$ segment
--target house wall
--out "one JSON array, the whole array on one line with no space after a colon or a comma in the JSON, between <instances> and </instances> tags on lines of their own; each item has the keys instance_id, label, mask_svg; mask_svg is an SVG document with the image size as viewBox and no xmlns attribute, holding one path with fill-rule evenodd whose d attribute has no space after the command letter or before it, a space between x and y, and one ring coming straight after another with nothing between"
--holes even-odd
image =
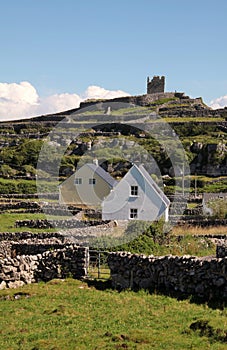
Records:
<instances>
[{"instance_id":1,"label":"house wall","mask_svg":"<svg viewBox=\"0 0 227 350\"><path fill-rule=\"evenodd\" d=\"M75 174L73 175L63 183L59 190L60 192L59 200L62 205L64 203L69 204L83 204L97 206L95 205L100 205L104 197L106 197L109 193L111 188L99 175L95 173L87 166L82 166L76 173L76 178L82 178L82 184L76 185L74 184L75 178ZM94 185L89 184L89 178L93 178L96 180L96 184Z\"/></svg>"},{"instance_id":2,"label":"house wall","mask_svg":"<svg viewBox=\"0 0 227 350\"><path fill-rule=\"evenodd\" d=\"M144 178L142 174L134 167L130 170L109 195L102 203L102 220L122 220L129 219L130 208L138 209L138 220L154 221L165 213L166 207L159 195L154 191ZM138 185L138 196L131 196L130 194L132 185Z\"/></svg>"}]
</instances>

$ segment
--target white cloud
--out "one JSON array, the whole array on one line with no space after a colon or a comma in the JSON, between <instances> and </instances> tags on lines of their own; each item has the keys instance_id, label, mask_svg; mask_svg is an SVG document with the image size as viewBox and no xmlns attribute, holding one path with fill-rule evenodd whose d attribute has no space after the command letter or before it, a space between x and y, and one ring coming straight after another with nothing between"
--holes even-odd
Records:
<instances>
[{"instance_id":1,"label":"white cloud","mask_svg":"<svg viewBox=\"0 0 227 350\"><path fill-rule=\"evenodd\" d=\"M43 114L54 113L64 111L70 109L77 108L82 100L80 96L76 94L73 94L65 93L63 94L56 94L49 96L45 98L41 98L39 106L37 107L36 114L40 114L39 115Z\"/></svg>"},{"instance_id":2,"label":"white cloud","mask_svg":"<svg viewBox=\"0 0 227 350\"><path fill-rule=\"evenodd\" d=\"M0 83L0 96L1 98L24 103L36 103L38 98L37 92L36 91L34 87L28 82L24 81L19 84L13 83L9 84L5 83Z\"/></svg>"},{"instance_id":3,"label":"white cloud","mask_svg":"<svg viewBox=\"0 0 227 350\"><path fill-rule=\"evenodd\" d=\"M8 119L17 118L22 116L27 117L31 115L33 109L37 107L39 101L39 97L37 93L35 88L28 82L22 82L19 84L14 83L10 84L4 83L0 83L0 120Z\"/></svg>"},{"instance_id":4,"label":"white cloud","mask_svg":"<svg viewBox=\"0 0 227 350\"><path fill-rule=\"evenodd\" d=\"M223 107L227 106L227 95L223 96L222 96L213 100L209 103L209 106L214 109L225 108Z\"/></svg>"},{"instance_id":5,"label":"white cloud","mask_svg":"<svg viewBox=\"0 0 227 350\"><path fill-rule=\"evenodd\" d=\"M66 93L60 94L55 94L44 98L39 96L35 88L28 82L23 82L19 83L0 83L0 121L19 119L52 113L55 113L79 107L79 103L87 99L98 99L102 98L107 99L124 96L129 96L129 94L120 90L115 91L107 90L98 86L89 86L83 94L79 95L75 93L73 94Z\"/></svg>"},{"instance_id":6,"label":"white cloud","mask_svg":"<svg viewBox=\"0 0 227 350\"><path fill-rule=\"evenodd\" d=\"M130 95L125 92L120 90L113 91L104 89L104 88L97 86L89 86L86 90L84 94L82 94L82 97L84 100L89 99L100 99L98 98L110 99L123 96L128 96Z\"/></svg>"}]
</instances>

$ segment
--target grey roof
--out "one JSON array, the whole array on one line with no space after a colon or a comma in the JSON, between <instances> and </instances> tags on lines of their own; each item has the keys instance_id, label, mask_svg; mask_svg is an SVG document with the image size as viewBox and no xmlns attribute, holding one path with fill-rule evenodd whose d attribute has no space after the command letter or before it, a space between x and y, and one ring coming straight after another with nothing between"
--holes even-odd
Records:
<instances>
[{"instance_id":1,"label":"grey roof","mask_svg":"<svg viewBox=\"0 0 227 350\"><path fill-rule=\"evenodd\" d=\"M135 166L142 174L145 179L146 179L148 183L162 199L167 206L169 206L170 202L170 200L168 198L151 177L143 166L141 164L139 167L134 164L134 168Z\"/></svg>"},{"instance_id":2,"label":"grey roof","mask_svg":"<svg viewBox=\"0 0 227 350\"><path fill-rule=\"evenodd\" d=\"M88 166L92 171L98 175L113 188L118 183L111 175L98 165L91 163L85 163L81 168L85 166ZM69 178L74 177L77 172L77 171L72 174L72 175L61 183L58 187L60 188L65 183L69 180Z\"/></svg>"},{"instance_id":3,"label":"grey roof","mask_svg":"<svg viewBox=\"0 0 227 350\"><path fill-rule=\"evenodd\" d=\"M92 171L98 175L112 187L114 187L118 182L107 172L101 167L98 165L91 163L87 163L84 165L87 165Z\"/></svg>"}]
</instances>

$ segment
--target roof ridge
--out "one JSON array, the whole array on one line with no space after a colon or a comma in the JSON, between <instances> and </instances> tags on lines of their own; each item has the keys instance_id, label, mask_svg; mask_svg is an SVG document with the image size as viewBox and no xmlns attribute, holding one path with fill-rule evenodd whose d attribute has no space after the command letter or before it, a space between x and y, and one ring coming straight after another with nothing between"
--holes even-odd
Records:
<instances>
[{"instance_id":1,"label":"roof ridge","mask_svg":"<svg viewBox=\"0 0 227 350\"><path fill-rule=\"evenodd\" d=\"M165 204L169 205L170 204L170 200L169 199L162 190L152 178L145 168L144 168L142 164L141 163L138 167L135 163L133 166L135 166L146 180L147 180L148 184L152 186L152 187L156 193L165 203Z\"/></svg>"}]
</instances>

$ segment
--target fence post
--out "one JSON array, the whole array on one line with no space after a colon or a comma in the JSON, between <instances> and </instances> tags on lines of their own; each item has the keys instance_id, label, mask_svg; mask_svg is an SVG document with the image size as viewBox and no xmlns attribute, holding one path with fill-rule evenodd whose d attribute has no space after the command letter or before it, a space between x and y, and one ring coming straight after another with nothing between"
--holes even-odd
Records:
<instances>
[{"instance_id":1,"label":"fence post","mask_svg":"<svg viewBox=\"0 0 227 350\"><path fill-rule=\"evenodd\" d=\"M101 266L100 261L100 252L98 252L98 278L100 279L101 272L100 269L100 264Z\"/></svg>"}]
</instances>

